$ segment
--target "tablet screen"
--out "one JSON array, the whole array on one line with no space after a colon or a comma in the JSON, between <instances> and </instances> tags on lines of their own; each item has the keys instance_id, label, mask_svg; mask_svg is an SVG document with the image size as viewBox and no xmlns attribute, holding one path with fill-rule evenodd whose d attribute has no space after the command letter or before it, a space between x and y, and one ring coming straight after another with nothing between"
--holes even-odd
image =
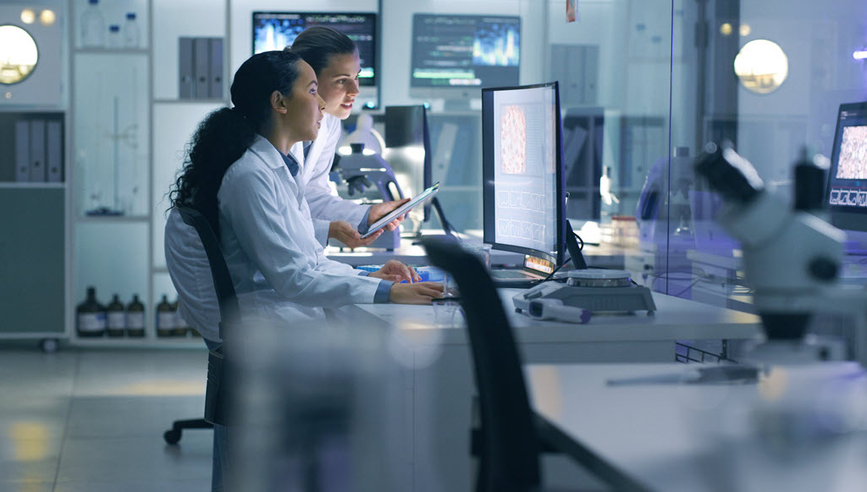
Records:
<instances>
[{"instance_id":1,"label":"tablet screen","mask_svg":"<svg viewBox=\"0 0 867 492\"><path fill-rule=\"evenodd\" d=\"M396 218L406 213L416 206L422 203L433 196L438 192L439 182L438 182L418 195L408 202L394 210L371 225L367 233L363 234L361 237L362 239L366 238L384 227Z\"/></svg>"}]
</instances>

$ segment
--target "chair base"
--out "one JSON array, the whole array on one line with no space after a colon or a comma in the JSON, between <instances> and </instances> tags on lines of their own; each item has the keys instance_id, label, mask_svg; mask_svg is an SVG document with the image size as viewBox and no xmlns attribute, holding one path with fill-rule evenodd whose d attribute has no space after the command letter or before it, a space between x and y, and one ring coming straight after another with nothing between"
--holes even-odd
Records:
<instances>
[{"instance_id":1,"label":"chair base","mask_svg":"<svg viewBox=\"0 0 867 492\"><path fill-rule=\"evenodd\" d=\"M178 443L182 436L182 429L209 429L213 428L213 424L201 418L197 419L181 420L173 421L172 428L166 431L163 436L167 444L173 445Z\"/></svg>"}]
</instances>

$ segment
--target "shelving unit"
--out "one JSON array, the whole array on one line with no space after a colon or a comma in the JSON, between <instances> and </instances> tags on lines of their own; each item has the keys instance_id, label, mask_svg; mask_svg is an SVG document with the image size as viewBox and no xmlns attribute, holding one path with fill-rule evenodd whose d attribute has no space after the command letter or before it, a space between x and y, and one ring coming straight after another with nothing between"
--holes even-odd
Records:
<instances>
[{"instance_id":1,"label":"shelving unit","mask_svg":"<svg viewBox=\"0 0 867 492\"><path fill-rule=\"evenodd\" d=\"M167 73L178 66L178 38L182 36L227 37L227 9L204 9L189 2L166 2L158 0L134 0L100 3L107 18L120 19L127 12L136 12L139 32L139 47L109 48L80 47L78 20L87 0L70 0L71 28L68 33L72 53L70 58L72 130L68 136L71 150L69 189L72 286L67 302L66 325L73 344L83 346L173 347L204 346L199 338L161 338L156 335L156 307L164 294L173 302L176 296L165 266L162 244L167 204L163 199L181 165L184 146L201 118L210 111L225 104L225 99L178 100L177 86L167 87L164 80L177 80L177 74ZM84 300L86 287L96 287L98 300L105 305L115 293L126 306L136 293L145 307L145 336L141 338L80 338L75 331L77 305ZM199 22L194 26L182 21L194 14ZM177 128L189 128L189 134L178 133Z\"/></svg>"},{"instance_id":2,"label":"shelving unit","mask_svg":"<svg viewBox=\"0 0 867 492\"><path fill-rule=\"evenodd\" d=\"M4 69L4 83L0 85L0 149L4 150L0 155L0 207L4 212L0 219L0 308L3 318L0 328L0 339L41 339L43 350L54 351L59 340L69 337L64 315L70 280L68 273L69 253L65 243L68 237L67 174L64 169L69 157L64 144L69 126L68 102L64 86L68 71L63 61L68 51L62 40L67 29L66 0L42 0L26 4L0 3L0 22L7 30L14 26L22 36L14 39L4 38L7 58L11 49L21 48L28 62L27 55L34 55L31 68L18 79L9 79L10 72ZM26 6L36 13L51 11L50 21L28 22L21 10ZM27 51L31 44L39 48L34 52ZM3 65L16 58L8 57Z\"/></svg>"}]
</instances>

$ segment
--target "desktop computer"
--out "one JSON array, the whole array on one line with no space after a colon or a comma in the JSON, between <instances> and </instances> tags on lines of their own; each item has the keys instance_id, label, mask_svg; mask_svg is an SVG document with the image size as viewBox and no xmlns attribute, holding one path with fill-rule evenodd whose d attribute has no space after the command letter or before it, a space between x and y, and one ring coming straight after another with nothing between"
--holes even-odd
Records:
<instances>
[{"instance_id":1,"label":"desktop computer","mask_svg":"<svg viewBox=\"0 0 867 492\"><path fill-rule=\"evenodd\" d=\"M846 251L851 254L867 255L867 102L840 104L828 178L826 198L830 211L830 222L835 226L847 232Z\"/></svg>"},{"instance_id":2,"label":"desktop computer","mask_svg":"<svg viewBox=\"0 0 867 492\"><path fill-rule=\"evenodd\" d=\"M499 88L482 88L483 199L483 240L497 249L525 254L522 270L493 270L492 275L499 285L525 285L543 279L564 261L566 228L565 213L565 188L561 146L561 129L558 82L544 84Z\"/></svg>"}]
</instances>

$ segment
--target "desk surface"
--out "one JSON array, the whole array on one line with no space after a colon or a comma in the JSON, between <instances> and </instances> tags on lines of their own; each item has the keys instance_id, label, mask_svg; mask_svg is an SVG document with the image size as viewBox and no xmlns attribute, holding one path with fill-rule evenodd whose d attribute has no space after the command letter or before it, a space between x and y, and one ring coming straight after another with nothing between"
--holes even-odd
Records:
<instances>
[{"instance_id":1,"label":"desk surface","mask_svg":"<svg viewBox=\"0 0 867 492\"><path fill-rule=\"evenodd\" d=\"M526 374L534 410L557 428L548 432L573 439L628 476L652 490L678 491L769 490L863 490L867 479L867 440L863 433L807 443L803 449L793 451L795 445L786 442L782 448L773 449L769 439L761 439L754 430L751 410L760 396L770 390L781 392L782 388L764 383L739 385L695 385L655 384L611 387L605 383L610 379L666 374L690 370L693 366L678 364L560 364L527 366ZM848 374L854 370L851 362L821 366L822 374ZM802 380L797 372L807 368L788 372L789 381Z\"/></svg>"},{"instance_id":2,"label":"desk surface","mask_svg":"<svg viewBox=\"0 0 867 492\"><path fill-rule=\"evenodd\" d=\"M653 297L658 309L654 315L648 316L642 312L635 315L596 315L585 325L546 321L538 321L514 312L512 296L520 291L516 289L501 289L500 294L517 338L522 343L581 342L617 342L693 340L748 339L757 338L761 334L760 319L754 315L699 303L654 292ZM467 344L465 331L459 327L455 328L436 327L434 321L434 308L430 306L421 306L390 304L355 305L353 313L373 321L385 321L405 330L411 339L413 333L418 333L420 342L431 338L425 331L434 330L443 332L443 336L436 338L438 343Z\"/></svg>"},{"instance_id":3,"label":"desk surface","mask_svg":"<svg viewBox=\"0 0 867 492\"><path fill-rule=\"evenodd\" d=\"M401 247L393 251L378 249L361 248L354 250L330 246L325 249L325 254L328 258L354 266L383 264L389 260L394 259L411 266L424 266L428 265L426 254L422 246L413 244L413 239L401 239ZM610 245L594 246L586 245L584 251L585 259L588 265L593 267L622 269L624 264L625 248ZM491 251L491 260L493 265L506 265L520 267L523 261L523 255L511 252L496 250Z\"/></svg>"}]
</instances>

